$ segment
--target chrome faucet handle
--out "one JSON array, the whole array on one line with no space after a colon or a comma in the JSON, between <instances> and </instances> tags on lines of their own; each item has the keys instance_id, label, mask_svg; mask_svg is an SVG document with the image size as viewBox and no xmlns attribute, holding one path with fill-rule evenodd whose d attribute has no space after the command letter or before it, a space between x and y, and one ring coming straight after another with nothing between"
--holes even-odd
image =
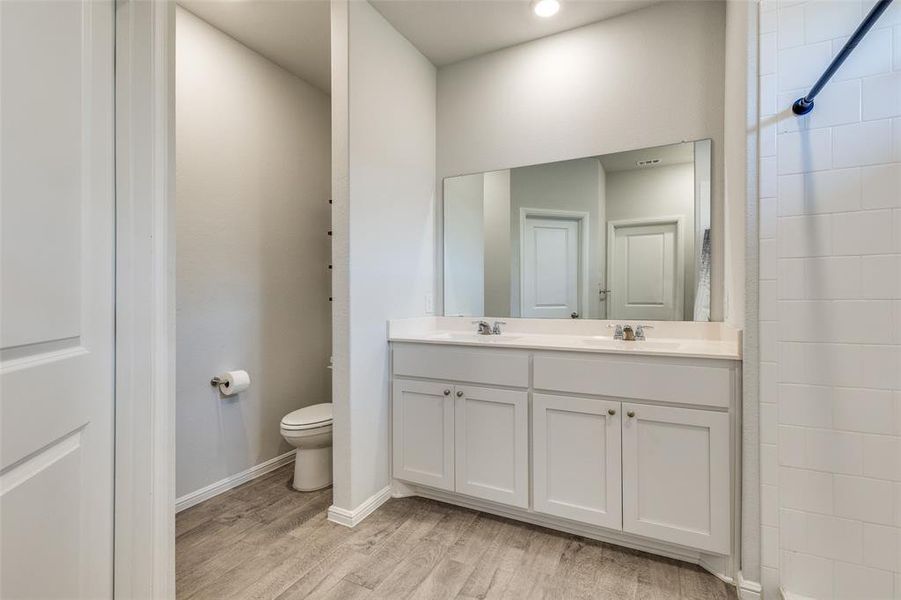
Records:
<instances>
[{"instance_id":1,"label":"chrome faucet handle","mask_svg":"<svg viewBox=\"0 0 901 600\"><path fill-rule=\"evenodd\" d=\"M654 329L654 326L648 325L644 325L640 324L636 326L635 333L635 339L639 341L643 341L647 339L645 332L646 329Z\"/></svg>"},{"instance_id":2,"label":"chrome faucet handle","mask_svg":"<svg viewBox=\"0 0 901 600\"><path fill-rule=\"evenodd\" d=\"M501 325L505 325L508 323L505 321L494 321L491 332L494 335L498 335L502 334Z\"/></svg>"},{"instance_id":3,"label":"chrome faucet handle","mask_svg":"<svg viewBox=\"0 0 901 600\"><path fill-rule=\"evenodd\" d=\"M491 335L492 332L491 327L486 321L482 320L476 320L471 322L479 327L477 333L481 335Z\"/></svg>"},{"instance_id":4,"label":"chrome faucet handle","mask_svg":"<svg viewBox=\"0 0 901 600\"><path fill-rule=\"evenodd\" d=\"M606 328L614 328L614 340L623 340L623 326L620 324L608 324Z\"/></svg>"}]
</instances>

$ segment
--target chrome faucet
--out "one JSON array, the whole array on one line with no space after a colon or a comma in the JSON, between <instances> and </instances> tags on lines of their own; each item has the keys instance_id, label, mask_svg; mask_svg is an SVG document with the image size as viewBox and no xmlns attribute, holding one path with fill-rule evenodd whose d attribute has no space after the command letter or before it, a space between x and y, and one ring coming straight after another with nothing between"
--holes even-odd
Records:
<instances>
[{"instance_id":1,"label":"chrome faucet","mask_svg":"<svg viewBox=\"0 0 901 600\"><path fill-rule=\"evenodd\" d=\"M483 320L477 321L472 321L472 323L477 325L478 327L477 333L480 335L490 335L493 333L492 330L491 325L487 322Z\"/></svg>"},{"instance_id":2,"label":"chrome faucet","mask_svg":"<svg viewBox=\"0 0 901 600\"><path fill-rule=\"evenodd\" d=\"M489 325L488 321L481 320L476 321L472 321L472 323L478 326L477 334L482 335L500 335L502 332L501 325L506 325L506 321L494 321L493 325Z\"/></svg>"},{"instance_id":3,"label":"chrome faucet","mask_svg":"<svg viewBox=\"0 0 901 600\"><path fill-rule=\"evenodd\" d=\"M639 341L643 341L647 340L645 330L648 329L652 329L655 327L648 325L637 325L635 331L635 340Z\"/></svg>"},{"instance_id":4,"label":"chrome faucet","mask_svg":"<svg viewBox=\"0 0 901 600\"><path fill-rule=\"evenodd\" d=\"M644 341L647 339L645 330L655 328L652 326L639 324L634 327L629 324L608 324L607 328L614 328L613 340L636 341Z\"/></svg>"}]
</instances>

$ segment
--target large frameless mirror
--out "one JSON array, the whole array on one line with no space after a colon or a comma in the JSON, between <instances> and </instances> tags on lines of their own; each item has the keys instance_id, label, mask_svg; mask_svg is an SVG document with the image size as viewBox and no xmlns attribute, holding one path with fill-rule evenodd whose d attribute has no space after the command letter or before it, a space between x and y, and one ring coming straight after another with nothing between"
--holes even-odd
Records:
<instances>
[{"instance_id":1,"label":"large frameless mirror","mask_svg":"<svg viewBox=\"0 0 901 600\"><path fill-rule=\"evenodd\" d=\"M557 162L446 178L444 182L444 313L448 315L537 318L586 318L628 320L710 321L711 278L711 141L701 140Z\"/></svg>"}]
</instances>

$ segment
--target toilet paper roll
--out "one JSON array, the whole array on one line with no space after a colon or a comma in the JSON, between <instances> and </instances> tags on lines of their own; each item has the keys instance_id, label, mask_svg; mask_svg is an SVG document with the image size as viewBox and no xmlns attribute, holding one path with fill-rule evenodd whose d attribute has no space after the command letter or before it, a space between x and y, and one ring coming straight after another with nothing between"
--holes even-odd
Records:
<instances>
[{"instance_id":1,"label":"toilet paper roll","mask_svg":"<svg viewBox=\"0 0 901 600\"><path fill-rule=\"evenodd\" d=\"M250 384L250 378L248 373L243 370L238 370L234 371L229 371L219 375L218 377L220 381L219 386L220 393L226 396L230 396L246 390Z\"/></svg>"}]
</instances>

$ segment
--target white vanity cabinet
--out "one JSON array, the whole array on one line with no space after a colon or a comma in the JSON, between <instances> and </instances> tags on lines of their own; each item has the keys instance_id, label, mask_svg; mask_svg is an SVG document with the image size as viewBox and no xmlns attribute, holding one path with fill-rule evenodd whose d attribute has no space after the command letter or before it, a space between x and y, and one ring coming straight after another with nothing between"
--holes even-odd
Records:
<instances>
[{"instance_id":1,"label":"white vanity cabinet","mask_svg":"<svg viewBox=\"0 0 901 600\"><path fill-rule=\"evenodd\" d=\"M529 507L529 414L528 381L529 357L527 353L490 350L485 351L438 346L395 345L393 356L394 373L392 410L393 436L392 445L394 478L520 508ZM517 386L504 389L497 386Z\"/></svg>"},{"instance_id":2,"label":"white vanity cabinet","mask_svg":"<svg viewBox=\"0 0 901 600\"><path fill-rule=\"evenodd\" d=\"M528 396L526 392L422 381L396 380L393 393L393 470L396 478L445 490L455 491L475 497L524 508L528 508Z\"/></svg>"},{"instance_id":3,"label":"white vanity cabinet","mask_svg":"<svg viewBox=\"0 0 901 600\"><path fill-rule=\"evenodd\" d=\"M599 352L493 348L487 343L476 346L428 343L392 342L394 477L416 493L597 538L699 562L705 553L722 557L734 555L738 459L740 361L691 356L652 356L629 352Z\"/></svg>"}]
</instances>

